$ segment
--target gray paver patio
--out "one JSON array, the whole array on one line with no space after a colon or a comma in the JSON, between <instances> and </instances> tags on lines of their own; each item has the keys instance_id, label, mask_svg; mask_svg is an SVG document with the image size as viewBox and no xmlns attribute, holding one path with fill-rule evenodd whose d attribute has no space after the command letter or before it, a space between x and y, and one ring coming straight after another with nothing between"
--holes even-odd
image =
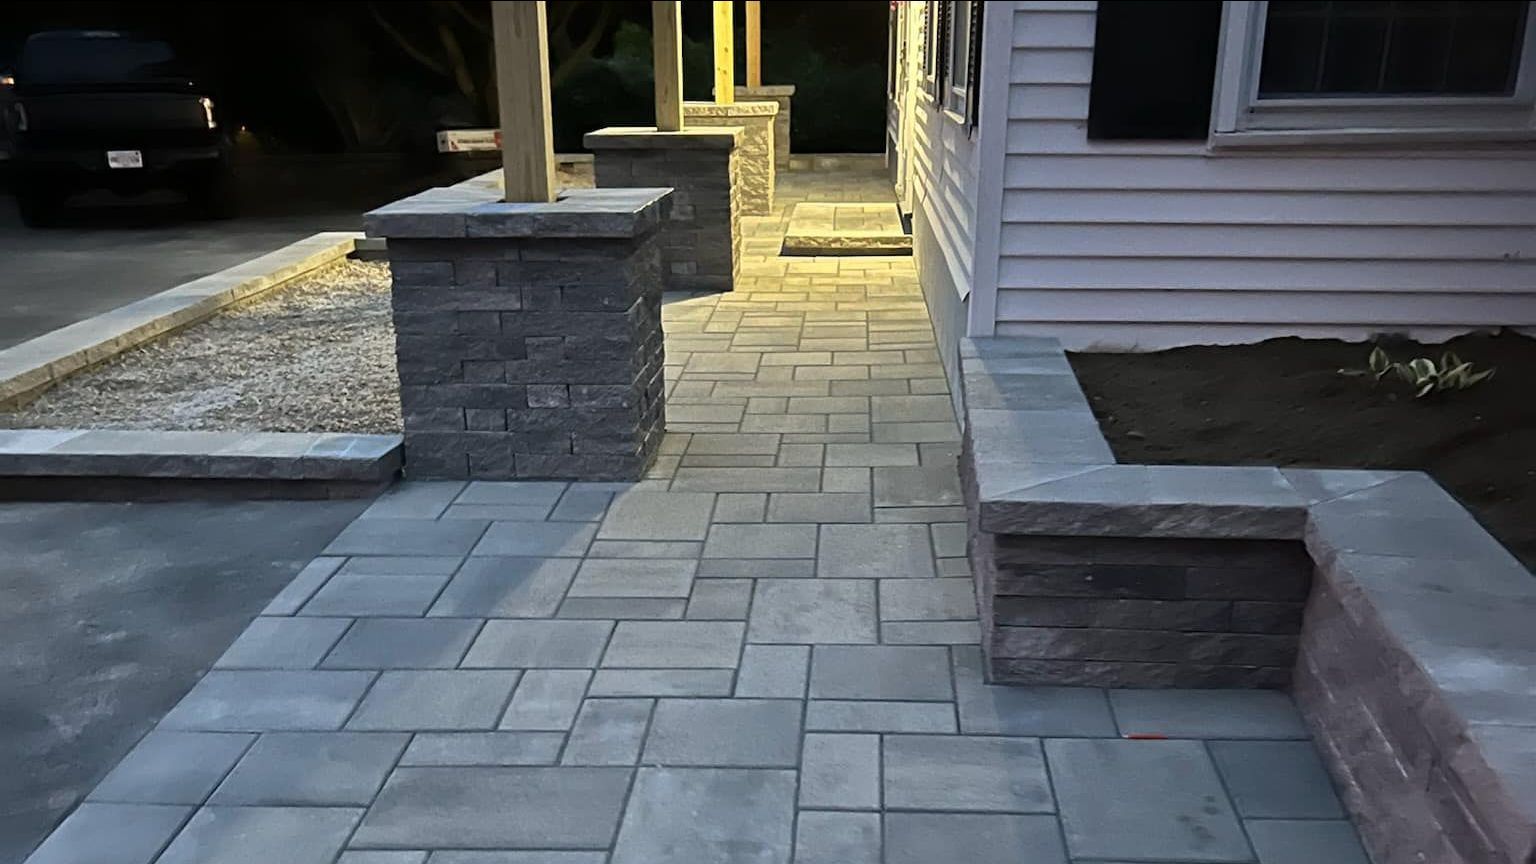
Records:
<instances>
[{"instance_id":1,"label":"gray paver patio","mask_svg":"<svg viewBox=\"0 0 1536 864\"><path fill-rule=\"evenodd\" d=\"M912 258L778 258L788 208L798 201L893 200L879 173L781 175L776 215L744 219L742 276L732 294L667 297L668 435L650 475L638 484L408 483L393 489L336 540L37 853L32 864L283 861L358 864L903 864L1056 864L1139 860L1361 864L1360 850L1287 695L1271 693L996 687L983 681L955 458L959 437ZM1185 740L1124 740L1128 732Z\"/></svg>"}]
</instances>

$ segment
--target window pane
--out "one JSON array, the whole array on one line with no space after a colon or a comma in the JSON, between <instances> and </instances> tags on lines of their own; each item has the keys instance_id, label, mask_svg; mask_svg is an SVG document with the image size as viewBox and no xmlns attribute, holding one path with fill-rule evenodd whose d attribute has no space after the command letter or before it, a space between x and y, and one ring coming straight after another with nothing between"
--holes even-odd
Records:
<instances>
[{"instance_id":1,"label":"window pane","mask_svg":"<svg viewBox=\"0 0 1536 864\"><path fill-rule=\"evenodd\" d=\"M1354 2L1347 0L1274 0L1268 6L1259 91L1260 97L1394 95L1503 95L1511 93L1518 67L1527 4L1523 2L1425 2L1421 0Z\"/></svg>"},{"instance_id":2,"label":"window pane","mask_svg":"<svg viewBox=\"0 0 1536 864\"><path fill-rule=\"evenodd\" d=\"M954 4L952 25L950 35L952 48L949 81L951 87L963 88L968 86L970 23L971 3L967 0L963 0Z\"/></svg>"}]
</instances>

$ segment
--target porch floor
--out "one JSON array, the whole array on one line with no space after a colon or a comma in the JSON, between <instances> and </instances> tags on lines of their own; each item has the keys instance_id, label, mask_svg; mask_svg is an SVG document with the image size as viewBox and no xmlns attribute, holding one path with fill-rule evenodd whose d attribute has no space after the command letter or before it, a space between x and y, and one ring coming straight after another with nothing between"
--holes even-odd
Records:
<instances>
[{"instance_id":1,"label":"porch floor","mask_svg":"<svg viewBox=\"0 0 1536 864\"><path fill-rule=\"evenodd\" d=\"M666 307L669 436L651 478L637 484L412 482L395 487L341 534L247 630L210 672L40 849L31 862L379 864L768 864L1037 864L1128 861L1364 864L1365 860L1290 699L1282 693L994 687L983 682L956 464L959 433L911 257L779 257L790 208L800 201L892 201L882 173L781 174L775 216L746 219L744 276L734 294L671 297Z\"/></svg>"}]
</instances>

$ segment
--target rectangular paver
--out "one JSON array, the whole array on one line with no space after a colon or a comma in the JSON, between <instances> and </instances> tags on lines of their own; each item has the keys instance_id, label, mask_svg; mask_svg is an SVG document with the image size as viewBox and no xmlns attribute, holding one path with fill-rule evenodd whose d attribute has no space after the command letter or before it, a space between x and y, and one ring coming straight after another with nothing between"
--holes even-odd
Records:
<instances>
[{"instance_id":1,"label":"rectangular paver","mask_svg":"<svg viewBox=\"0 0 1536 864\"><path fill-rule=\"evenodd\" d=\"M935 576L932 549L927 526L914 524L886 524L882 525L822 525L818 556L818 575L823 578L921 578Z\"/></svg>"},{"instance_id":2,"label":"rectangular paver","mask_svg":"<svg viewBox=\"0 0 1536 864\"><path fill-rule=\"evenodd\" d=\"M422 671L384 671L347 724L353 730L398 730L405 731L490 729L494 727L521 673L501 670L426 670Z\"/></svg>"},{"instance_id":3,"label":"rectangular paver","mask_svg":"<svg viewBox=\"0 0 1536 864\"><path fill-rule=\"evenodd\" d=\"M883 780L886 807L906 809L1003 812L1054 812L1055 804L1039 742L1035 739L941 735L933 736L887 736L883 751Z\"/></svg>"},{"instance_id":4,"label":"rectangular paver","mask_svg":"<svg viewBox=\"0 0 1536 864\"><path fill-rule=\"evenodd\" d=\"M562 765L634 765L639 758L655 701L644 698L592 698L584 702L575 720L561 760Z\"/></svg>"},{"instance_id":5,"label":"rectangular paver","mask_svg":"<svg viewBox=\"0 0 1536 864\"><path fill-rule=\"evenodd\" d=\"M578 562L572 559L511 557L481 557L468 559L458 571L436 597L428 614L432 616L487 617L547 617L554 614L576 574Z\"/></svg>"},{"instance_id":6,"label":"rectangular paver","mask_svg":"<svg viewBox=\"0 0 1536 864\"><path fill-rule=\"evenodd\" d=\"M798 764L801 726L801 703L797 700L723 699L662 699L657 705L643 755L644 764L665 765L774 767L794 767Z\"/></svg>"},{"instance_id":7,"label":"rectangular paver","mask_svg":"<svg viewBox=\"0 0 1536 864\"><path fill-rule=\"evenodd\" d=\"M624 621L619 624L604 656L602 666L612 668L704 668L735 667L738 660L744 626L741 622L715 621Z\"/></svg>"},{"instance_id":8,"label":"rectangular paver","mask_svg":"<svg viewBox=\"0 0 1536 864\"><path fill-rule=\"evenodd\" d=\"M613 864L653 864L662 860L679 864L788 864L791 855L795 781L794 771L782 770L700 768L644 768L639 771L612 858Z\"/></svg>"},{"instance_id":9,"label":"rectangular paver","mask_svg":"<svg viewBox=\"0 0 1536 864\"><path fill-rule=\"evenodd\" d=\"M373 673L358 671L295 671L215 670L204 677L161 721L161 728L175 730L236 731L335 730L345 722L373 679Z\"/></svg>"},{"instance_id":10,"label":"rectangular paver","mask_svg":"<svg viewBox=\"0 0 1536 864\"><path fill-rule=\"evenodd\" d=\"M300 732L296 733L268 733L261 737L208 800L211 805L365 806L370 803L407 745L408 735L393 733Z\"/></svg>"},{"instance_id":11,"label":"rectangular paver","mask_svg":"<svg viewBox=\"0 0 1536 864\"><path fill-rule=\"evenodd\" d=\"M877 638L875 583L871 580L761 579L757 582L748 625L748 641L755 643L875 643Z\"/></svg>"},{"instance_id":12,"label":"rectangular paver","mask_svg":"<svg viewBox=\"0 0 1536 864\"><path fill-rule=\"evenodd\" d=\"M461 664L466 668L589 668L597 665L613 627L611 621L567 620L493 620L486 623Z\"/></svg>"},{"instance_id":13,"label":"rectangular paver","mask_svg":"<svg viewBox=\"0 0 1536 864\"><path fill-rule=\"evenodd\" d=\"M88 800L106 802L152 804L200 804L219 783L255 740L256 735L241 733L185 732L157 730L149 733L90 793Z\"/></svg>"},{"instance_id":14,"label":"rectangular paver","mask_svg":"<svg viewBox=\"0 0 1536 864\"><path fill-rule=\"evenodd\" d=\"M295 864L331 864L363 814L362 809L334 807L206 807L198 810L158 860L156 864L258 864L278 860Z\"/></svg>"}]
</instances>

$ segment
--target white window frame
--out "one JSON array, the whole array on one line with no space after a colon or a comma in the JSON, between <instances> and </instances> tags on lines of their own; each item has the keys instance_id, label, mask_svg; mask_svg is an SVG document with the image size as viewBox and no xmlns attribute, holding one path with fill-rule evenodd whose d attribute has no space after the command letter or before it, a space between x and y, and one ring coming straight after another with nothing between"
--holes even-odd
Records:
<instances>
[{"instance_id":1,"label":"white window frame","mask_svg":"<svg viewBox=\"0 0 1536 864\"><path fill-rule=\"evenodd\" d=\"M953 0L950 13L950 22L947 45L943 46L942 59L947 66L944 108L965 123L969 97L969 89L976 84L969 80L972 63L969 56L972 20L975 12L972 0ZM962 63L956 45L966 45L966 55ZM963 7L964 15L960 15Z\"/></svg>"},{"instance_id":2,"label":"white window frame","mask_svg":"<svg viewBox=\"0 0 1536 864\"><path fill-rule=\"evenodd\" d=\"M1288 143L1346 143L1358 141L1404 142L1536 140L1536 2L1528 2L1525 34L1513 93L1508 96L1395 96L1259 99L1259 75L1268 2L1264 0L1228 0L1223 7L1210 135L1211 146L1266 146Z\"/></svg>"}]
</instances>

